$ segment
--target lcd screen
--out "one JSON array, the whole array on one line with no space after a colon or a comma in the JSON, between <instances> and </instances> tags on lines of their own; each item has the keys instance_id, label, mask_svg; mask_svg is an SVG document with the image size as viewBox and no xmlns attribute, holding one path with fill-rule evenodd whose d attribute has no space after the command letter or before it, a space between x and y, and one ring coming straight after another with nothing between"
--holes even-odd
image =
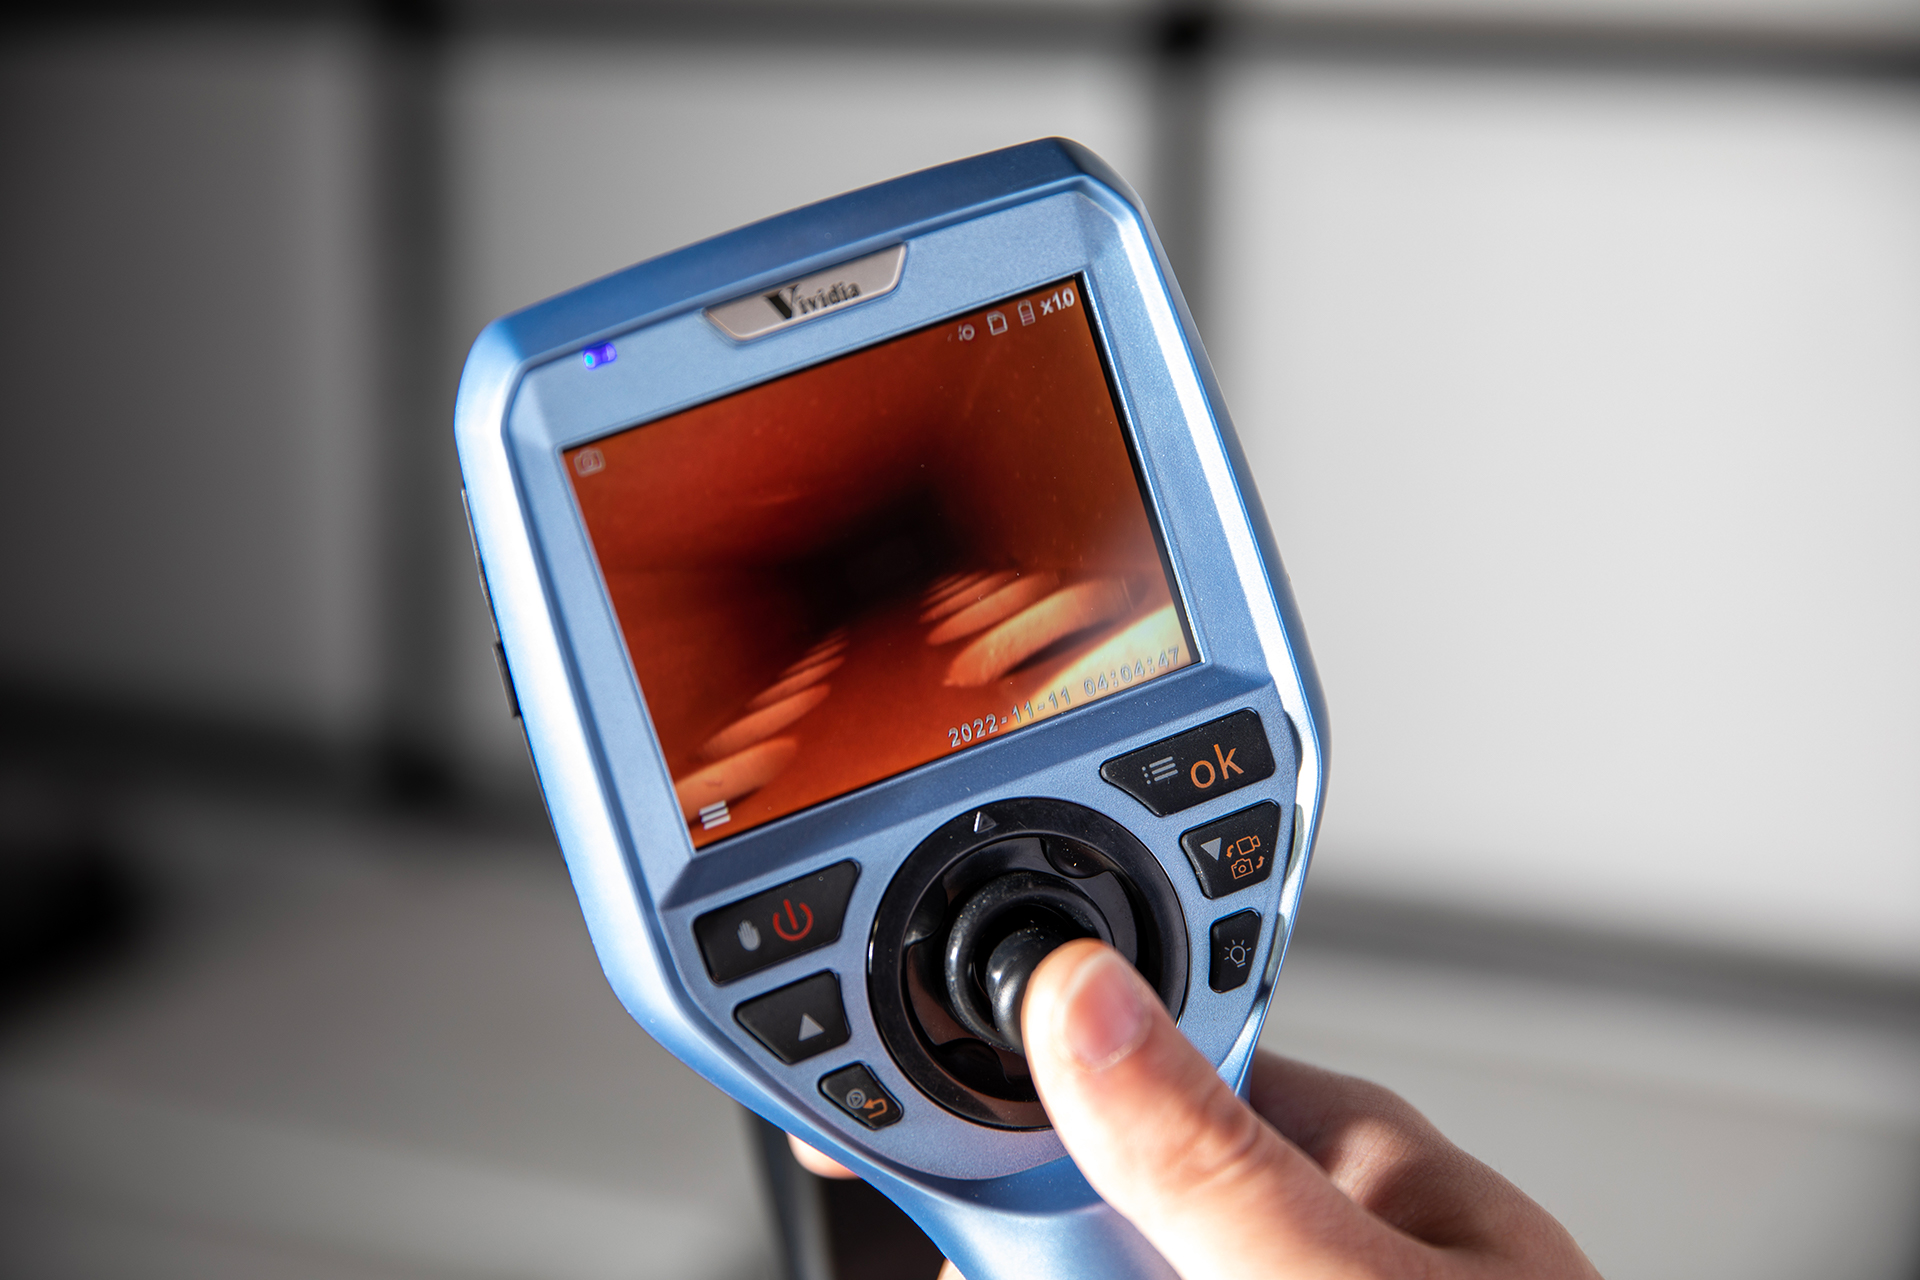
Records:
<instances>
[{"instance_id":1,"label":"lcd screen","mask_svg":"<svg viewBox=\"0 0 1920 1280\"><path fill-rule=\"evenodd\" d=\"M1077 278L1064 281L567 451L564 460L695 846L705 845L1160 676L1196 658Z\"/></svg>"}]
</instances>

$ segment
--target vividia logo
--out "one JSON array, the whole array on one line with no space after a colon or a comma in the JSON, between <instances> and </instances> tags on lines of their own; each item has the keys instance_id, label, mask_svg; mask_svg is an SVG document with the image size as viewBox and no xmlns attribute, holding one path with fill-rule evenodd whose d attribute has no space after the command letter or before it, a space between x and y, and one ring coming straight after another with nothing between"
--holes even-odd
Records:
<instances>
[{"instance_id":1,"label":"vividia logo","mask_svg":"<svg viewBox=\"0 0 1920 1280\"><path fill-rule=\"evenodd\" d=\"M803 295L798 285L789 285L763 296L780 315L783 321L799 318L849 302L861 296L859 284L849 281L836 281L831 285Z\"/></svg>"},{"instance_id":2,"label":"vividia logo","mask_svg":"<svg viewBox=\"0 0 1920 1280\"><path fill-rule=\"evenodd\" d=\"M906 246L897 245L785 282L770 291L751 292L706 309L707 317L733 340L743 341L886 295L898 285Z\"/></svg>"}]
</instances>

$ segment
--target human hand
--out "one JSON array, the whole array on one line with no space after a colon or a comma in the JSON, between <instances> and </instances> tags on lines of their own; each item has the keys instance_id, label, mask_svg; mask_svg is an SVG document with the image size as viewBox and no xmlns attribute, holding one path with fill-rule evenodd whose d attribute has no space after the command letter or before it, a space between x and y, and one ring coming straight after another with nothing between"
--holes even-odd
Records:
<instances>
[{"instance_id":1,"label":"human hand","mask_svg":"<svg viewBox=\"0 0 1920 1280\"><path fill-rule=\"evenodd\" d=\"M1250 1276L1374 1278L1597 1280L1597 1273L1562 1226L1510 1183L1454 1146L1405 1101L1381 1087L1261 1052L1253 1066L1250 1107L1239 1099L1184 1037L1140 976L1113 951L1090 940L1064 945L1035 971L1022 1016L1029 1063L1050 1118L1082 1173L1109 1204L1134 1223L1186 1280L1238 1280ZM802 1162L823 1173L840 1167L807 1148Z\"/></svg>"}]
</instances>

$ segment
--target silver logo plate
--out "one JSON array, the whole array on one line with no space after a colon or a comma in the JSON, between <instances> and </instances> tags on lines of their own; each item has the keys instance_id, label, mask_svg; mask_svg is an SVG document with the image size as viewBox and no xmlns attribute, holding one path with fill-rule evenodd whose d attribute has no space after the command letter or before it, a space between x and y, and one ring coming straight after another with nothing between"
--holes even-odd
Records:
<instances>
[{"instance_id":1,"label":"silver logo plate","mask_svg":"<svg viewBox=\"0 0 1920 1280\"><path fill-rule=\"evenodd\" d=\"M899 282L906 246L898 245L783 284L775 289L742 297L706 309L707 318L735 340L752 339L890 292Z\"/></svg>"}]
</instances>

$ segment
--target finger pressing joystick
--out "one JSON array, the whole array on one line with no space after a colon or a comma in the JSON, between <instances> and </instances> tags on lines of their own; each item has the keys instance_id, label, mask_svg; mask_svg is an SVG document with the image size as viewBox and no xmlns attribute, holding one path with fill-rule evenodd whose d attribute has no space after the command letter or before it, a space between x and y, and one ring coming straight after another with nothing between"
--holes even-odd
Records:
<instances>
[{"instance_id":1,"label":"finger pressing joystick","mask_svg":"<svg viewBox=\"0 0 1920 1280\"><path fill-rule=\"evenodd\" d=\"M1013 1051L1024 1053L1021 1032L1021 1019L1026 991L1033 974L1042 960L1063 944L1082 934L1064 931L1043 923L1019 929L1002 940L989 955L983 980L993 1014L994 1026Z\"/></svg>"},{"instance_id":2,"label":"finger pressing joystick","mask_svg":"<svg viewBox=\"0 0 1920 1280\"><path fill-rule=\"evenodd\" d=\"M868 953L868 995L877 1030L895 1062L920 1091L946 1110L979 1125L1033 1131L1049 1125L1023 1051L1020 1014L1033 975L1043 959L1068 941L1085 937L1107 943L1146 977L1173 1017L1183 1008L1190 954L1180 900L1158 859L1133 833L1104 814L1053 797L1004 798L953 815L911 851L887 886L874 917Z\"/></svg>"},{"instance_id":3,"label":"finger pressing joystick","mask_svg":"<svg viewBox=\"0 0 1920 1280\"><path fill-rule=\"evenodd\" d=\"M990 1045L1015 1053L1023 1053L1020 1018L1027 986L1038 964L1061 945L1076 938L1093 937L1112 945L1113 932L1098 906L1062 878L1031 871L1014 871L985 883L966 901L954 919L947 941L944 975L950 1006L959 1022Z\"/></svg>"}]
</instances>

